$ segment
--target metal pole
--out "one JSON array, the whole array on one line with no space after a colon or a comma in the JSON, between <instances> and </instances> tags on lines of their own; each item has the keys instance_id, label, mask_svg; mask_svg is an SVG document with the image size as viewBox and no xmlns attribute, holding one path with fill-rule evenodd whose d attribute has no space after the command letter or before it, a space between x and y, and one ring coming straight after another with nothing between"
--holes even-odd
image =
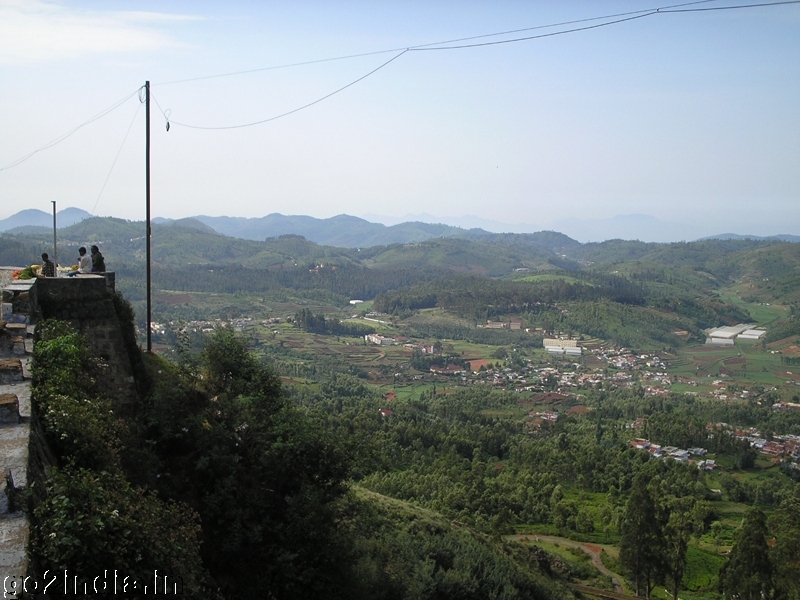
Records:
<instances>
[{"instance_id":1,"label":"metal pole","mask_svg":"<svg viewBox=\"0 0 800 600\"><path fill-rule=\"evenodd\" d=\"M151 225L150 198L150 83L146 80L145 87L146 113L146 264L147 292L147 319L146 348L148 353L152 352L151 325Z\"/></svg>"},{"instance_id":2,"label":"metal pole","mask_svg":"<svg viewBox=\"0 0 800 600\"><path fill-rule=\"evenodd\" d=\"M55 268L54 276L58 278L58 267L57 252L56 221L56 201L51 201L53 206L53 261Z\"/></svg>"}]
</instances>

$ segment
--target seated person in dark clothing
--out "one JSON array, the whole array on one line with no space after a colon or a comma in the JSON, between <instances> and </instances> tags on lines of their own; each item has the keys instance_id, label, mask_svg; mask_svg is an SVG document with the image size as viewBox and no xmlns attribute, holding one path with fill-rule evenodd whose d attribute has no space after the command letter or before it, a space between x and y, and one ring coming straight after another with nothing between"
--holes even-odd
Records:
<instances>
[{"instance_id":1,"label":"seated person in dark clothing","mask_svg":"<svg viewBox=\"0 0 800 600\"><path fill-rule=\"evenodd\" d=\"M91 248L92 263L92 267L91 271L94 273L102 273L106 271L106 268L103 255L100 253L99 248L94 244Z\"/></svg>"},{"instance_id":2,"label":"seated person in dark clothing","mask_svg":"<svg viewBox=\"0 0 800 600\"><path fill-rule=\"evenodd\" d=\"M53 262L49 260L49 257L47 253L43 253L41 256L42 260L42 265L40 273L42 277L55 277L55 266Z\"/></svg>"}]
</instances>

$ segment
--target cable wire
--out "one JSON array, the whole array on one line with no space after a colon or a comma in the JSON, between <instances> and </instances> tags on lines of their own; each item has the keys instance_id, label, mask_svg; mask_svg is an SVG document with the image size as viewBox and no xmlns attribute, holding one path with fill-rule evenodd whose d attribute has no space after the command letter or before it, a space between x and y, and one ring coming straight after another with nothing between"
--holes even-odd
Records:
<instances>
[{"instance_id":1,"label":"cable wire","mask_svg":"<svg viewBox=\"0 0 800 600\"><path fill-rule=\"evenodd\" d=\"M776 2L714 7L684 9L679 7L710 2L719 0L699 0L699 1L653 9L649 11L634 11L630 13L620 13L620 16L627 14L632 16L593 25L532 36L472 44L467 44L452 46L442 46L435 44L425 45L430 47L417 46L408 48L411 51L450 50L504 44L530 40L589 30L616 24L659 14L701 12L739 9L791 4L799 4L800 0L788 0ZM575 21L573 23L583 22L593 20L598 20L598 18ZM464 40L480 38L485 36L475 36L475 38L464 38Z\"/></svg>"},{"instance_id":2,"label":"cable wire","mask_svg":"<svg viewBox=\"0 0 800 600\"><path fill-rule=\"evenodd\" d=\"M91 216L96 216L96 210L100 200L108 182L123 148L126 142L141 107L141 103L138 103L134 116L129 125L122 142L102 186L95 203L90 213ZM79 239L84 239L84 237L88 223L84 227L84 228Z\"/></svg>"},{"instance_id":3,"label":"cable wire","mask_svg":"<svg viewBox=\"0 0 800 600\"><path fill-rule=\"evenodd\" d=\"M552 24L535 26L514 30L455 39L425 44L410 46L411 50L423 49L430 46L435 46L490 37L495 37L501 35L507 35L535 30L575 24L579 23L630 16L645 13L649 13L660 10L656 8L651 8L612 14L603 16L580 19ZM695 0L695 1L672 5L664 8L678 7L722 1L720 0Z\"/></svg>"},{"instance_id":4,"label":"cable wire","mask_svg":"<svg viewBox=\"0 0 800 600\"><path fill-rule=\"evenodd\" d=\"M54 146L65 140L85 126L105 116L123 104L138 93L140 88L137 88L136 90L121 100L113 104L96 115L46 144L21 158L0 168L0 172L14 167L24 162L38 153Z\"/></svg>"},{"instance_id":5,"label":"cable wire","mask_svg":"<svg viewBox=\"0 0 800 600\"><path fill-rule=\"evenodd\" d=\"M531 36L471 44L467 44L451 46L422 47L410 48L409 51L428 51L447 50L462 49L512 43L555 36L589 30L643 18L657 14L659 14L657 10L607 22L575 28Z\"/></svg>"},{"instance_id":6,"label":"cable wire","mask_svg":"<svg viewBox=\"0 0 800 600\"><path fill-rule=\"evenodd\" d=\"M170 85L217 78L227 77L295 67L356 58L401 51L422 49L428 47L489 37L493 37L541 29L571 25L579 23L622 17L644 13L658 12L659 10L722 1L720 0L694 0L694 1L665 6L663 9L651 8L582 19L561 22L493 33L409 46L321 59L285 64L211 75L155 83L151 85Z\"/></svg>"},{"instance_id":7,"label":"cable wire","mask_svg":"<svg viewBox=\"0 0 800 600\"><path fill-rule=\"evenodd\" d=\"M697 8L682 8L721 0L695 0L687 2L649 9L619 13L602 17L595 17L501 32L407 47L403 49L386 50L304 62L188 79L172 81L166 83L179 83L291 67L372 55L395 51L400 52L388 61L356 80L314 101L289 111L269 118L242 124L226 126L199 126L169 120L171 109L164 110L156 99L156 104L166 120L166 130L169 131L171 124L194 129L215 130L238 129L267 123L298 112L321 102L363 80L389 64L407 52L417 51L450 50L479 47L519 42L590 30L670 12L695 12L717 10L725 10L800 3L800 0L788 0L766 3L717 7ZM613 20L595 24L536 35L478 43L443 46L455 42L470 40L580 23L609 19Z\"/></svg>"},{"instance_id":8,"label":"cable wire","mask_svg":"<svg viewBox=\"0 0 800 600\"><path fill-rule=\"evenodd\" d=\"M156 100L156 104L166 119L168 130L170 124L194 129L213 130L222 130L243 128L270 122L295 113L319 103L348 88L365 79L385 67L410 50L408 49L403 49L400 53L371 71L346 85L314 101L294 109L269 118L253 122L228 126L200 126L192 125L170 120L167 113Z\"/></svg>"},{"instance_id":9,"label":"cable wire","mask_svg":"<svg viewBox=\"0 0 800 600\"><path fill-rule=\"evenodd\" d=\"M787 0L774 2L727 6L689 9L670 9L672 8L659 9L659 12L664 13L701 12L738 9L747 8L753 8L779 5L796 4L800 3L800 0Z\"/></svg>"},{"instance_id":10,"label":"cable wire","mask_svg":"<svg viewBox=\"0 0 800 600\"><path fill-rule=\"evenodd\" d=\"M356 58L401 51L406 48L389 49L362 53L308 61L271 66L233 72L176 80L150 84L153 86L163 86L217 78L228 77L240 75L295 67Z\"/></svg>"}]
</instances>

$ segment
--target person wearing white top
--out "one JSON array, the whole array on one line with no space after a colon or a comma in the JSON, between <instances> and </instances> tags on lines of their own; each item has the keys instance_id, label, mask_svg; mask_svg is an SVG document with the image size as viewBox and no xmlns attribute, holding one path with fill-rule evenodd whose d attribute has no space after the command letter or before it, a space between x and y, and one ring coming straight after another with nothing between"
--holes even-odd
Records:
<instances>
[{"instance_id":1,"label":"person wearing white top","mask_svg":"<svg viewBox=\"0 0 800 600\"><path fill-rule=\"evenodd\" d=\"M78 270L68 273L68 276L74 276L80 273L92 273L92 259L90 255L88 255L85 247L79 247L79 266Z\"/></svg>"}]
</instances>

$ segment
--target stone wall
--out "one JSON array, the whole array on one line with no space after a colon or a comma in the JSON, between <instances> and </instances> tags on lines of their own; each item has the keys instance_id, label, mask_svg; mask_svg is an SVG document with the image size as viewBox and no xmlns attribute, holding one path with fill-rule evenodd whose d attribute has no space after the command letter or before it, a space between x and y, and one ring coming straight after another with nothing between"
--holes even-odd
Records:
<instances>
[{"instance_id":1,"label":"stone wall","mask_svg":"<svg viewBox=\"0 0 800 600\"><path fill-rule=\"evenodd\" d=\"M102 374L98 380L103 392L120 406L135 403L136 393L133 372L112 297L114 281L112 272L109 277L100 275L84 275L68 278L43 278L37 280L35 298L41 318L55 318L71 323L76 330L87 338L91 353L98 359Z\"/></svg>"},{"instance_id":2,"label":"stone wall","mask_svg":"<svg viewBox=\"0 0 800 600\"><path fill-rule=\"evenodd\" d=\"M77 331L84 335L100 368L98 380L102 392L121 406L133 407L137 397L131 363L114 303L114 274L82 275L70 278L43 278L20 281L10 278L14 269L0 267L0 288L2 292L2 314L0 318L0 579L22 581L29 567L26 551L29 533L28 515L23 511L24 498L31 489L29 483L38 482L30 499L36 504L37 486L40 494L49 468L57 461L45 442L40 423L31 410L29 363L36 323L45 318L57 318L70 322Z\"/></svg>"}]
</instances>

